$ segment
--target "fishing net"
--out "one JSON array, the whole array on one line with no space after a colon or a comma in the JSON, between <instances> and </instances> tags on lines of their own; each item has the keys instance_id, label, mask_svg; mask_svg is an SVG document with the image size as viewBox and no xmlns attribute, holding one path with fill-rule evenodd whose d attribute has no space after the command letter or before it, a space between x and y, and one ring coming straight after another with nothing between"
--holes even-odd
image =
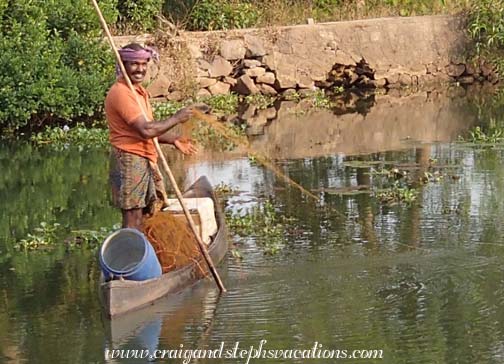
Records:
<instances>
[{"instance_id":1,"label":"fishing net","mask_svg":"<svg viewBox=\"0 0 504 364\"><path fill-rule=\"evenodd\" d=\"M201 254L196 240L188 224L184 215L177 215L167 212L159 212L144 219L143 228L144 233L149 241L152 245L161 265L163 273L174 270L195 262L203 274L205 271L204 263L202 263Z\"/></svg>"}]
</instances>

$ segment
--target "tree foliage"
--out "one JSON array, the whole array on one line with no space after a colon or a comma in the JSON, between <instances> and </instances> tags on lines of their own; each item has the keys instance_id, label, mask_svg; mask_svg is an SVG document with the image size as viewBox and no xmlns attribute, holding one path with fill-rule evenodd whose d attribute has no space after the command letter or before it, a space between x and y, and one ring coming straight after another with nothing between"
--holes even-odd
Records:
<instances>
[{"instance_id":1,"label":"tree foliage","mask_svg":"<svg viewBox=\"0 0 504 364\"><path fill-rule=\"evenodd\" d=\"M11 129L39 126L47 123L91 118L100 111L105 91L113 76L113 63L111 54L100 39L100 30L94 10L86 0L69 1L65 0L52 0L40 1L20 0L8 2L4 0L0 5L2 21L0 27L0 70L0 127ZM113 20L118 16L113 1L107 0L99 2L106 17Z\"/></svg>"}]
</instances>

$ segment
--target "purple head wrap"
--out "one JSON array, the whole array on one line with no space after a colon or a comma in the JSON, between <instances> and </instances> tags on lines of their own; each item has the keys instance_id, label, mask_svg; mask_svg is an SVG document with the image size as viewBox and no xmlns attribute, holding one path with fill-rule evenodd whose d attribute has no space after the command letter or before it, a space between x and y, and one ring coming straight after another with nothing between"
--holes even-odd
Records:
<instances>
[{"instance_id":1,"label":"purple head wrap","mask_svg":"<svg viewBox=\"0 0 504 364\"><path fill-rule=\"evenodd\" d=\"M123 48L118 51L123 62L150 61L152 58L155 62L159 62L159 53L154 49L150 47L144 47L140 50L136 50L129 48ZM116 77L118 78L122 77L122 73L118 64L116 64Z\"/></svg>"}]
</instances>

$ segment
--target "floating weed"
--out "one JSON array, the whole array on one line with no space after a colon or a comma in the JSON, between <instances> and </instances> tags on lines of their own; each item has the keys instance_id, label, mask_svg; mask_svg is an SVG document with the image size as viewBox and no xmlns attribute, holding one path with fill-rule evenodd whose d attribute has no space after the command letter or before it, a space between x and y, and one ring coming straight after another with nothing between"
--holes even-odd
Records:
<instances>
[{"instance_id":1,"label":"floating weed","mask_svg":"<svg viewBox=\"0 0 504 364\"><path fill-rule=\"evenodd\" d=\"M397 181L392 185L394 186L384 189L376 191L376 196L380 202L390 204L401 202L406 204L410 204L416 201L418 192L415 189L408 186L401 186Z\"/></svg>"},{"instance_id":2,"label":"floating weed","mask_svg":"<svg viewBox=\"0 0 504 364\"><path fill-rule=\"evenodd\" d=\"M223 95L217 95L202 99L198 100L207 104L212 108L212 112L216 113L227 114L227 115L236 113L240 99L238 95L234 93Z\"/></svg>"},{"instance_id":3,"label":"floating weed","mask_svg":"<svg viewBox=\"0 0 504 364\"><path fill-rule=\"evenodd\" d=\"M504 129L497 127L491 127L485 132L479 125L469 131L467 137L459 136L459 142L463 142L472 143L478 146L490 146L504 142Z\"/></svg>"},{"instance_id":4,"label":"floating weed","mask_svg":"<svg viewBox=\"0 0 504 364\"><path fill-rule=\"evenodd\" d=\"M397 164L388 168L383 168L383 166L371 168L369 173L373 178L373 185L371 188L375 197L381 202L387 204L393 204L398 203L411 204L417 200L418 191L416 188L423 185L439 182L446 178L445 169L452 169L458 167L453 165L438 165L437 161L431 160L428 166L421 170L419 164ZM449 174L449 179L455 181L461 178L453 174ZM354 167L359 169L359 166Z\"/></svg>"},{"instance_id":5,"label":"floating weed","mask_svg":"<svg viewBox=\"0 0 504 364\"><path fill-rule=\"evenodd\" d=\"M97 230L72 230L70 235L65 241L67 247L71 249L82 248L86 247L93 250L99 247L109 234L121 227L118 223L111 228L102 227Z\"/></svg>"},{"instance_id":6,"label":"floating weed","mask_svg":"<svg viewBox=\"0 0 504 364\"><path fill-rule=\"evenodd\" d=\"M14 244L14 249L19 250L30 251L52 249L56 247L58 241L65 241L66 247L71 249L82 248L96 249L111 232L119 228L119 225L114 225L113 229L103 227L96 230L71 230L67 238L65 239L61 238L70 230L57 223L50 224L45 222L41 222L39 227L36 228L23 239Z\"/></svg>"},{"instance_id":7,"label":"floating weed","mask_svg":"<svg viewBox=\"0 0 504 364\"><path fill-rule=\"evenodd\" d=\"M288 101L293 101L298 103L302 100L307 104L308 108L319 109L327 109L331 108L335 106L334 102L329 98L323 90L317 90L301 94L297 91L286 94L283 98ZM303 113L307 110L298 110L297 113Z\"/></svg>"},{"instance_id":8,"label":"floating weed","mask_svg":"<svg viewBox=\"0 0 504 364\"><path fill-rule=\"evenodd\" d=\"M227 213L226 218L228 226L232 232L239 236L254 236L259 246L261 246L265 254L273 255L278 253L282 249L285 244L288 233L288 225L293 220L282 216L278 215L273 205L269 200L248 210L243 215L241 210L234 214Z\"/></svg>"},{"instance_id":9,"label":"floating weed","mask_svg":"<svg viewBox=\"0 0 504 364\"><path fill-rule=\"evenodd\" d=\"M57 235L61 228L61 225L57 223L49 224L45 222L41 222L39 227L35 228L33 232L28 234L26 238L22 239L13 245L15 249L20 250L28 251L46 249L50 247L55 243Z\"/></svg>"},{"instance_id":10,"label":"floating weed","mask_svg":"<svg viewBox=\"0 0 504 364\"><path fill-rule=\"evenodd\" d=\"M76 146L80 148L101 148L109 144L108 129L104 128L100 123L95 123L90 129L83 124L79 123L75 127L70 127L66 125L62 127L48 127L43 131L35 134L31 136L30 140L38 146L47 146L54 149L59 150L67 149L71 146Z\"/></svg>"},{"instance_id":11,"label":"floating weed","mask_svg":"<svg viewBox=\"0 0 504 364\"><path fill-rule=\"evenodd\" d=\"M185 106L183 105L185 104L178 102L158 102L153 104L153 108L154 116L155 120L160 120L164 119L173 115L180 109Z\"/></svg>"},{"instance_id":12,"label":"floating weed","mask_svg":"<svg viewBox=\"0 0 504 364\"><path fill-rule=\"evenodd\" d=\"M420 179L419 179L421 183L426 184L434 182L439 182L445 177L439 172L441 171L434 171L432 172L426 171Z\"/></svg>"}]
</instances>

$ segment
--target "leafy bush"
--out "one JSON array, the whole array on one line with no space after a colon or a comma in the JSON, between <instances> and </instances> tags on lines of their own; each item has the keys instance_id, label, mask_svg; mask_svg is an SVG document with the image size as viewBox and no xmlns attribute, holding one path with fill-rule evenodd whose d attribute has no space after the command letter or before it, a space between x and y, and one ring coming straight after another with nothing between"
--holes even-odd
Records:
<instances>
[{"instance_id":1,"label":"leafy bush","mask_svg":"<svg viewBox=\"0 0 504 364\"><path fill-rule=\"evenodd\" d=\"M504 49L504 0L479 0L473 4L470 15L469 24L469 33L476 42L477 52L479 55L482 51L494 49Z\"/></svg>"},{"instance_id":2,"label":"leafy bush","mask_svg":"<svg viewBox=\"0 0 504 364\"><path fill-rule=\"evenodd\" d=\"M119 19L118 26L123 29L130 30L153 30L156 24L156 16L160 15L164 4L164 0L119 0L117 4L117 8L119 11Z\"/></svg>"},{"instance_id":3,"label":"leafy bush","mask_svg":"<svg viewBox=\"0 0 504 364\"><path fill-rule=\"evenodd\" d=\"M0 128L16 129L27 126L36 127L54 122L89 119L101 111L104 95L113 77L113 63L111 55L105 44L99 40L100 30L94 10L87 0L79 0L71 2L64 0L53 0L38 2L20 0L15 2L2 2L0 9L2 20L0 27L0 51L2 55L0 62ZM117 15L113 0L103 0L100 4L106 16L113 21Z\"/></svg>"},{"instance_id":4,"label":"leafy bush","mask_svg":"<svg viewBox=\"0 0 504 364\"><path fill-rule=\"evenodd\" d=\"M191 0L187 1L179 0L175 1L166 2L165 9L165 13L175 17L178 22L185 23L187 30L215 30L241 28L245 28L254 26L259 18L260 12L259 7L251 2L242 0L226 1L228 0Z\"/></svg>"}]
</instances>

